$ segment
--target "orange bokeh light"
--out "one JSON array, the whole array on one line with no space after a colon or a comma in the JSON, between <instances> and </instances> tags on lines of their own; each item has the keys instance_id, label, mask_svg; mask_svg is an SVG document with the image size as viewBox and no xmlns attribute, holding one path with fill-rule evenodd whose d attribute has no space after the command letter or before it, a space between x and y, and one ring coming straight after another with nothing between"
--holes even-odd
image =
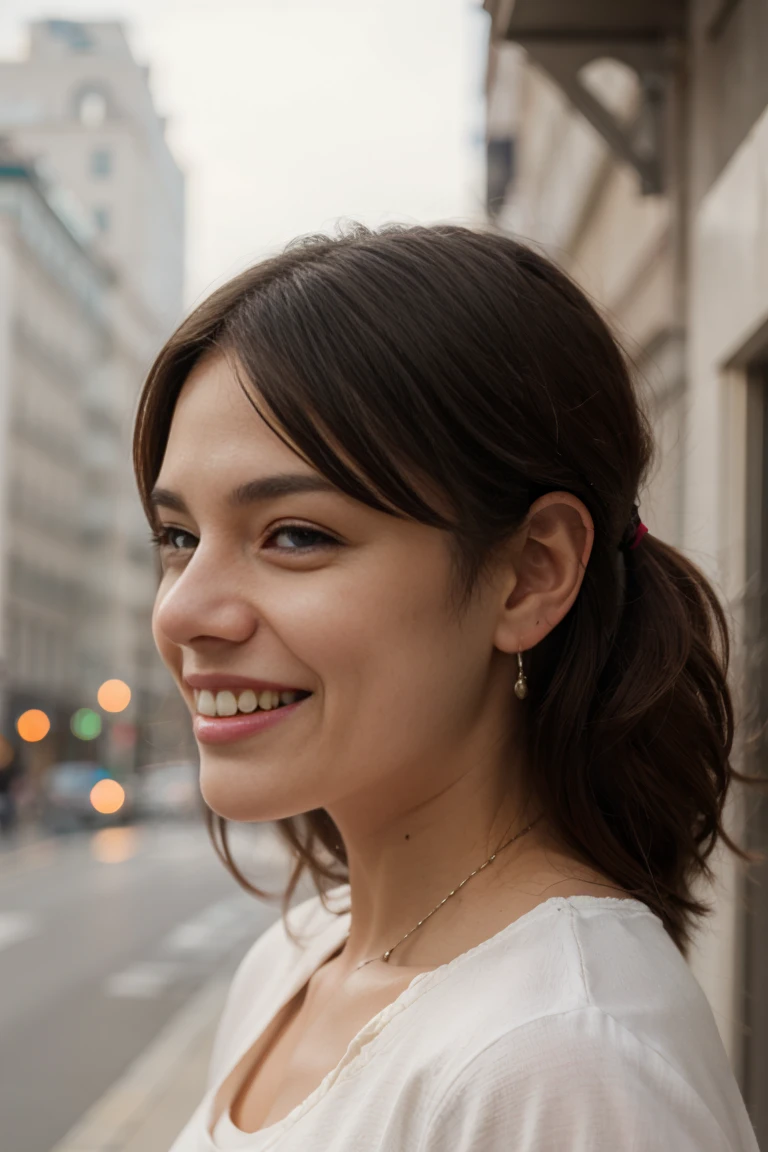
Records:
<instances>
[{"instance_id":1,"label":"orange bokeh light","mask_svg":"<svg viewBox=\"0 0 768 1152\"><path fill-rule=\"evenodd\" d=\"M43 739L50 730L51 724L49 718L43 711L36 709L31 709L24 712L16 721L17 732L23 741L30 742L37 742Z\"/></svg>"},{"instance_id":2,"label":"orange bokeh light","mask_svg":"<svg viewBox=\"0 0 768 1152\"><path fill-rule=\"evenodd\" d=\"M123 711L131 701L131 690L126 683L118 679L112 679L103 683L97 692L97 699L100 706L104 711L115 713Z\"/></svg>"},{"instance_id":3,"label":"orange bokeh light","mask_svg":"<svg viewBox=\"0 0 768 1152\"><path fill-rule=\"evenodd\" d=\"M112 814L116 812L123 806L125 799L125 791L117 781L105 778L97 782L90 791L90 801L94 809L101 814Z\"/></svg>"}]
</instances>

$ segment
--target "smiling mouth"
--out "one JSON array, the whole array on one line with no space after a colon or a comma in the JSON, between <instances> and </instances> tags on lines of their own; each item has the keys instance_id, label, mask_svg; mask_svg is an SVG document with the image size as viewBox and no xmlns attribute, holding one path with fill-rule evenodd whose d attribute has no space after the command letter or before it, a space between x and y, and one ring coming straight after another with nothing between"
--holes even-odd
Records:
<instances>
[{"instance_id":1,"label":"smiling mouth","mask_svg":"<svg viewBox=\"0 0 768 1152\"><path fill-rule=\"evenodd\" d=\"M267 689L257 692L252 689L244 689L237 692L225 689L216 692L206 689L194 691L195 710L200 716L221 718L252 714L258 711L273 711L307 698L312 693L302 690L287 690L281 691Z\"/></svg>"}]
</instances>

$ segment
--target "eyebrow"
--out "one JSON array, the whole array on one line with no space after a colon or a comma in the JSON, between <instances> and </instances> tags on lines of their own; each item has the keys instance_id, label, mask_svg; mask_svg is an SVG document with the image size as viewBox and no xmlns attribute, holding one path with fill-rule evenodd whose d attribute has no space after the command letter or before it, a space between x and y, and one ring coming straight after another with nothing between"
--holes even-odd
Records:
<instances>
[{"instance_id":1,"label":"eyebrow","mask_svg":"<svg viewBox=\"0 0 768 1152\"><path fill-rule=\"evenodd\" d=\"M313 492L338 492L337 487L324 477L305 473L285 473L264 477L246 482L231 491L226 501L232 508L239 508L266 501L292 495ZM177 493L163 487L155 487L150 495L149 502L151 507L156 508L160 507L188 515L189 511L183 498Z\"/></svg>"}]
</instances>

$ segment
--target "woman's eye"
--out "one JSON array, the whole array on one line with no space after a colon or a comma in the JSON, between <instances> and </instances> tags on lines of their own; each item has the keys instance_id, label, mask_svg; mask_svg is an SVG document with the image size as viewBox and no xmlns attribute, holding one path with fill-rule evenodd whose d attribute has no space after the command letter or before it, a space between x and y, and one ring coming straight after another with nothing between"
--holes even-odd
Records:
<instances>
[{"instance_id":1,"label":"woman's eye","mask_svg":"<svg viewBox=\"0 0 768 1152\"><path fill-rule=\"evenodd\" d=\"M304 526L286 525L274 530L268 537L266 543L269 549L283 552L304 553L322 548L337 546L338 542L324 532ZM151 541L160 552L173 553L192 551L197 543L197 537L185 530L169 526L160 528L151 534Z\"/></svg>"},{"instance_id":2,"label":"woman's eye","mask_svg":"<svg viewBox=\"0 0 768 1152\"><path fill-rule=\"evenodd\" d=\"M315 529L301 526L285 525L273 531L267 539L267 544L285 552L306 552L312 550L337 546L338 542L327 534Z\"/></svg>"},{"instance_id":3,"label":"woman's eye","mask_svg":"<svg viewBox=\"0 0 768 1152\"><path fill-rule=\"evenodd\" d=\"M166 549L175 552L190 550L195 546L196 538L190 533L181 529L170 527L164 527L151 534L151 539L154 546L161 550ZM183 543L184 539L194 543Z\"/></svg>"}]
</instances>

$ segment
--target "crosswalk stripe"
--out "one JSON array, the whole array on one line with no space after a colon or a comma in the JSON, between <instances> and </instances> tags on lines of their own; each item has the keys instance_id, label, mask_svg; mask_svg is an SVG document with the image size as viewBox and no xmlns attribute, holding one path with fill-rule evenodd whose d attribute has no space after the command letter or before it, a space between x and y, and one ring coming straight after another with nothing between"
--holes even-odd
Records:
<instances>
[{"instance_id":1,"label":"crosswalk stripe","mask_svg":"<svg viewBox=\"0 0 768 1152\"><path fill-rule=\"evenodd\" d=\"M160 958L138 962L119 972L113 974L104 982L103 991L106 996L128 999L154 999L163 995L172 984L198 969L201 962L207 967L246 937L256 938L264 926L255 924L253 918L253 905L248 897L238 894L209 906L189 920L176 925L160 943L158 950Z\"/></svg>"},{"instance_id":2,"label":"crosswalk stripe","mask_svg":"<svg viewBox=\"0 0 768 1152\"><path fill-rule=\"evenodd\" d=\"M164 953L221 952L231 947L246 935L253 933L253 923L248 914L253 908L252 903L238 894L235 898L219 901L205 909L193 918L176 926L165 938L161 944L161 949Z\"/></svg>"},{"instance_id":3,"label":"crosswalk stripe","mask_svg":"<svg viewBox=\"0 0 768 1152\"><path fill-rule=\"evenodd\" d=\"M179 965L173 962L159 961L138 963L109 977L106 981L104 987L105 994L112 997L130 999L154 999L161 995L175 979L179 972Z\"/></svg>"}]
</instances>

